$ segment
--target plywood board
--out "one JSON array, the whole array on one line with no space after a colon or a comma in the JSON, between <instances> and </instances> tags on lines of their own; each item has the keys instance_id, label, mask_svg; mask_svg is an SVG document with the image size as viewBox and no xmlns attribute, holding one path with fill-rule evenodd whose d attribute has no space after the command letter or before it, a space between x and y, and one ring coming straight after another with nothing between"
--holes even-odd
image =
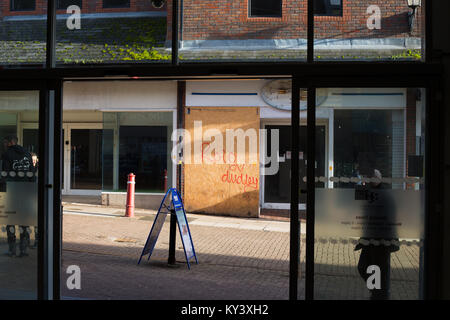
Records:
<instances>
[{"instance_id":1,"label":"plywood board","mask_svg":"<svg viewBox=\"0 0 450 320\"><path fill-rule=\"evenodd\" d=\"M236 216L257 217L259 210L259 132L260 123L259 108L253 107L228 108L224 107L190 107L186 109L185 126L191 137L191 164L184 164L185 172L185 192L184 199L186 211L213 214ZM227 135L227 130L240 130L245 135L245 143L244 152L238 153L238 139L235 139L234 151L227 147L227 142L231 142L231 135ZM215 148L219 145L216 136L207 134L211 132L222 135L223 148ZM237 161L240 155L244 159L242 164ZM201 120L200 130L198 125Z\"/></svg>"}]
</instances>

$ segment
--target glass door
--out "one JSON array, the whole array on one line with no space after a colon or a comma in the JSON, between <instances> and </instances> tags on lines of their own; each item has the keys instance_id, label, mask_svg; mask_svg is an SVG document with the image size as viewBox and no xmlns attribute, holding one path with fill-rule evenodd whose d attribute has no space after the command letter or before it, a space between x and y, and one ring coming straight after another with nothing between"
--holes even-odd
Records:
<instances>
[{"instance_id":1,"label":"glass door","mask_svg":"<svg viewBox=\"0 0 450 320\"><path fill-rule=\"evenodd\" d=\"M65 173L65 194L74 195L99 195L102 188L102 138L103 132L101 124L67 124L65 127L66 134L64 143L65 155L64 163Z\"/></svg>"},{"instance_id":2,"label":"glass door","mask_svg":"<svg viewBox=\"0 0 450 320\"><path fill-rule=\"evenodd\" d=\"M38 192L39 170L38 160L40 156L39 139L39 91L0 91L0 137L2 142L0 146L0 282L0 299L38 299ZM30 120L37 121L31 125L26 123Z\"/></svg>"},{"instance_id":3,"label":"glass door","mask_svg":"<svg viewBox=\"0 0 450 320\"><path fill-rule=\"evenodd\" d=\"M264 126L268 134L267 144L266 148L269 150L271 143L271 130L278 130L280 143L279 150L279 169L276 174L264 176L264 203L272 204L273 208L276 203L278 208L283 208L287 209L290 201L290 184L284 183L290 179L292 158L291 143L291 138L290 134L291 130L290 125L271 124ZM317 124L316 131L317 142L315 168L318 176L325 176L327 164L326 150L327 125L322 122ZM306 124L300 126L299 141L299 176L300 190L306 189L306 183L304 177L306 177L306 166L307 162L306 153L306 131L307 129ZM300 208L305 211L306 198L306 194L299 192L300 202ZM323 185L323 181L317 183Z\"/></svg>"},{"instance_id":4,"label":"glass door","mask_svg":"<svg viewBox=\"0 0 450 320\"><path fill-rule=\"evenodd\" d=\"M329 122L329 177L313 176L311 169L306 177L319 181L327 182L321 185L308 184L307 222L306 283L307 297L317 299L409 300L421 299L423 292L425 221L425 156L426 90L419 88L322 88L315 91L316 105L308 110L308 117L315 119L325 109L332 110ZM321 137L317 135L308 137L316 150L320 149ZM308 133L314 132L314 121L308 124Z\"/></svg>"}]
</instances>

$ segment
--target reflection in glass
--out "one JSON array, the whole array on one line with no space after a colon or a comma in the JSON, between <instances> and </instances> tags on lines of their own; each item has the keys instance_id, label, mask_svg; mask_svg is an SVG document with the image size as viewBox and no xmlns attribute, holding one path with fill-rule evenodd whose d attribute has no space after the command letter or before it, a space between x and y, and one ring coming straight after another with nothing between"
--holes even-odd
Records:
<instances>
[{"instance_id":1,"label":"reflection in glass","mask_svg":"<svg viewBox=\"0 0 450 320\"><path fill-rule=\"evenodd\" d=\"M420 299L422 291L422 266L424 231L424 128L425 120L424 89L326 89L328 96L324 106L334 109L329 118L333 130L329 137L333 150L329 160L330 177L316 177L327 182L324 188L316 188L315 197L315 299L370 299L374 300L401 299Z\"/></svg>"},{"instance_id":2,"label":"reflection in glass","mask_svg":"<svg viewBox=\"0 0 450 320\"><path fill-rule=\"evenodd\" d=\"M361 60L377 61L388 60L423 60L425 29L424 25L425 1L421 1L422 5L416 9L412 24L410 19L412 12L406 0L382 1L354 0L315 0L314 45L314 58L319 61L334 60L356 61Z\"/></svg>"},{"instance_id":3,"label":"reflection in glass","mask_svg":"<svg viewBox=\"0 0 450 320\"><path fill-rule=\"evenodd\" d=\"M101 159L102 139L102 130L90 129L71 129L71 189L89 189L96 190L101 189L101 183L102 163Z\"/></svg>"},{"instance_id":4,"label":"reflection in glass","mask_svg":"<svg viewBox=\"0 0 450 320\"><path fill-rule=\"evenodd\" d=\"M306 60L307 28L307 1L271 1L251 0L215 2L205 1L190 1L183 1L180 10L179 58L181 62L188 60L274 60L278 61L295 60Z\"/></svg>"},{"instance_id":5,"label":"reflection in glass","mask_svg":"<svg viewBox=\"0 0 450 320\"><path fill-rule=\"evenodd\" d=\"M265 201L271 203L290 203L290 184L285 182L290 180L292 155L291 157L291 127L286 125L269 125L265 127L268 131L267 150L270 150L271 139L270 130L279 129L279 164L279 169L276 174L264 176L265 180ZM306 203L306 194L300 192L300 190L306 190L306 183L303 178L306 174L307 155L306 150L306 134L307 130L306 126L300 126L299 141L299 184L299 203ZM319 177L325 175L325 150L325 143L326 131L325 126L318 124L316 127L316 140L317 144L316 151L316 173ZM317 186L323 186L323 182L317 182Z\"/></svg>"},{"instance_id":6,"label":"reflection in glass","mask_svg":"<svg viewBox=\"0 0 450 320\"><path fill-rule=\"evenodd\" d=\"M136 175L136 192L153 193L161 193L171 187L172 175L172 161L170 157L171 148L172 118L172 112L134 112L132 113L104 113L103 134L103 148L102 152L103 162L103 191L110 191L125 192L127 188L128 174L132 173ZM165 172L167 172L167 182L165 178Z\"/></svg>"},{"instance_id":7,"label":"reflection in glass","mask_svg":"<svg viewBox=\"0 0 450 320\"><path fill-rule=\"evenodd\" d=\"M80 1L60 1L57 13L57 22L56 31L57 45L56 52L57 62L61 64L92 64L115 63L137 63L170 62L171 56L171 45L169 32L171 28L168 17L166 4L159 8L153 6L151 0L104 0L101 4L93 0L86 0L79 7Z\"/></svg>"},{"instance_id":8,"label":"reflection in glass","mask_svg":"<svg viewBox=\"0 0 450 320\"><path fill-rule=\"evenodd\" d=\"M0 154L0 299L37 299L37 205L38 199L37 194L39 154L38 140L38 129L25 129L22 136L19 130L26 118L38 120L38 92L1 92L0 97L0 137L1 141Z\"/></svg>"},{"instance_id":9,"label":"reflection in glass","mask_svg":"<svg viewBox=\"0 0 450 320\"><path fill-rule=\"evenodd\" d=\"M129 173L133 173L137 176L136 182L139 186L139 190L149 192L164 192L164 172L167 168L167 126L120 126L119 137L119 189L127 189L127 178Z\"/></svg>"},{"instance_id":10,"label":"reflection in glass","mask_svg":"<svg viewBox=\"0 0 450 320\"><path fill-rule=\"evenodd\" d=\"M10 65L43 66L46 59L47 6L47 0L41 0L37 6L36 0L6 0L2 2L2 7L0 11L0 65Z\"/></svg>"}]
</instances>

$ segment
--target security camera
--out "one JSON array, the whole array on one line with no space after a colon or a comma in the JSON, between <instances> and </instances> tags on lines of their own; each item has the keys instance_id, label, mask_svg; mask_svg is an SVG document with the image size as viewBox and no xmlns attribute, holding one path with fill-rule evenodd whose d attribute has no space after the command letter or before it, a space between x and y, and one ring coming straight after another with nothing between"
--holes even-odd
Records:
<instances>
[{"instance_id":1,"label":"security camera","mask_svg":"<svg viewBox=\"0 0 450 320\"><path fill-rule=\"evenodd\" d=\"M164 3L165 5L165 0L151 0L152 6L155 8L159 8L163 7Z\"/></svg>"}]
</instances>

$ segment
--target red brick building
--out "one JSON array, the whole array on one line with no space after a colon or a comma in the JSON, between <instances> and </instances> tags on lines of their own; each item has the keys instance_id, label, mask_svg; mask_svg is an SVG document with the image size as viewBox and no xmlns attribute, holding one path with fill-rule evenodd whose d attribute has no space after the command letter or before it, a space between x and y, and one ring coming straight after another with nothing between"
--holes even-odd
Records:
<instances>
[{"instance_id":1,"label":"red brick building","mask_svg":"<svg viewBox=\"0 0 450 320\"><path fill-rule=\"evenodd\" d=\"M164 5L162 8L157 8L152 5L152 1L148 0L56 0L57 10L57 14L65 14L68 7L72 5L76 5L80 7L83 13L103 13L126 12L161 11L165 11ZM44 15L47 11L47 0L5 0L0 3L0 17L8 16L29 15Z\"/></svg>"},{"instance_id":2,"label":"red brick building","mask_svg":"<svg viewBox=\"0 0 450 320\"><path fill-rule=\"evenodd\" d=\"M283 39L306 38L307 14L307 0L278 0L268 1L246 0L227 1L221 0L206 1L198 0L183 0L183 40L208 39L265 39L270 38ZM378 38L391 37L409 37L420 36L422 25L416 23L413 33L409 34L408 19L408 12L411 11L404 0L371 1L367 0L317 0L315 27L316 38L355 38L374 37ZM367 28L367 20L371 14L367 13L368 8L374 4L379 7L381 15L381 30L371 30ZM278 3L279 7L266 8L264 11L255 9L257 3ZM341 3L333 6L328 3ZM418 15L422 13L419 8ZM421 21L420 16L416 21Z\"/></svg>"}]
</instances>

